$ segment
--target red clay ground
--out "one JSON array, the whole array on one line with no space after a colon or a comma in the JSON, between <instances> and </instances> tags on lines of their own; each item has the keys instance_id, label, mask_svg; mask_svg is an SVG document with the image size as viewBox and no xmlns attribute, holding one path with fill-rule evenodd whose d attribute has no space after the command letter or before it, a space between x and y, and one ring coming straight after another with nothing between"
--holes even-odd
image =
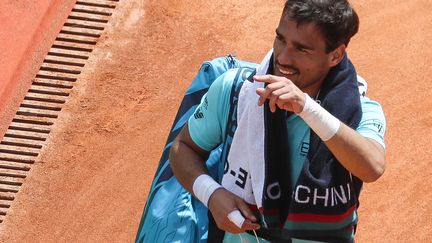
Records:
<instances>
[{"instance_id":1,"label":"red clay ground","mask_svg":"<svg viewBox=\"0 0 432 243\"><path fill-rule=\"evenodd\" d=\"M179 103L188 84L202 61L232 52L237 53L240 58L258 62L271 46L283 2L279 0L261 0L215 1L131 0L121 1L112 20L113 25L103 37L57 123L47 146L32 170L0 229L0 242L133 242L154 171ZM432 76L432 50L430 46L432 38L432 2L428 0L401 1L397 0L353 0L362 20L360 32L351 42L349 53L359 73L369 81L369 96L381 100L387 116L388 167L385 175L375 183L366 185L361 200L358 242L432 242L432 170L430 166L432 154L429 144L432 139L432 102L430 98L432 85L428 78Z\"/></svg>"}]
</instances>

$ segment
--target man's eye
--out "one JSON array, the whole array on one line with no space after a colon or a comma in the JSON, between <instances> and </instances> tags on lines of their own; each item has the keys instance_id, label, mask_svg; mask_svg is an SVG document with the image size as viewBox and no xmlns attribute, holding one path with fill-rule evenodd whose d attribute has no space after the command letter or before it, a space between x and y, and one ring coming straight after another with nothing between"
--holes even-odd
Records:
<instances>
[{"instance_id":1,"label":"man's eye","mask_svg":"<svg viewBox=\"0 0 432 243\"><path fill-rule=\"evenodd\" d=\"M308 49L300 47L298 49L299 51L304 53L308 53Z\"/></svg>"},{"instance_id":2,"label":"man's eye","mask_svg":"<svg viewBox=\"0 0 432 243\"><path fill-rule=\"evenodd\" d=\"M283 38L283 37L279 35L276 35L276 39L281 40L282 42Z\"/></svg>"}]
</instances>

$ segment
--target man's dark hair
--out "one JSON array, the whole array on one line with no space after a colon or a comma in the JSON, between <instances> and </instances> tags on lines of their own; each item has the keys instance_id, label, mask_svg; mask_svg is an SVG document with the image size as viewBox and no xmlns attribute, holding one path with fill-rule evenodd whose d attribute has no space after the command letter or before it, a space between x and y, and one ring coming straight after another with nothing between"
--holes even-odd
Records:
<instances>
[{"instance_id":1,"label":"man's dark hair","mask_svg":"<svg viewBox=\"0 0 432 243\"><path fill-rule=\"evenodd\" d=\"M326 51L329 52L337 48L339 45L344 44L347 46L352 36L353 36L358 32L359 24L359 19L357 14L347 0L287 0L283 11L283 15L287 15L291 20L296 21L298 25L314 23L324 36L326 43Z\"/></svg>"}]
</instances>

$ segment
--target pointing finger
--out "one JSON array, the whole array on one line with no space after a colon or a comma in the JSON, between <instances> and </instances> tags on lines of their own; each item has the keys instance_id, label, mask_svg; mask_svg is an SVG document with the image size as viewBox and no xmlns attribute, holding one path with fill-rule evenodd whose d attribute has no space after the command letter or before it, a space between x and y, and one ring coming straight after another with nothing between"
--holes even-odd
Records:
<instances>
[{"instance_id":1,"label":"pointing finger","mask_svg":"<svg viewBox=\"0 0 432 243\"><path fill-rule=\"evenodd\" d=\"M258 82L273 83L279 81L281 77L276 76L272 75L268 75L268 74L266 75L255 75L253 78L254 80Z\"/></svg>"}]
</instances>

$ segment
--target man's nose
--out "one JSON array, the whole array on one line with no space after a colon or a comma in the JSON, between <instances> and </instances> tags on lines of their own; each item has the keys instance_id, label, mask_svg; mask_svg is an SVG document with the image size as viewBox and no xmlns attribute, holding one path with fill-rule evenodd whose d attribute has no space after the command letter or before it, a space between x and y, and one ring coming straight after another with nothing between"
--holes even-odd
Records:
<instances>
[{"instance_id":1,"label":"man's nose","mask_svg":"<svg viewBox=\"0 0 432 243\"><path fill-rule=\"evenodd\" d=\"M293 64L294 56L293 48L288 46L285 46L281 52L279 54L277 58L279 64L284 65L291 65Z\"/></svg>"}]
</instances>

